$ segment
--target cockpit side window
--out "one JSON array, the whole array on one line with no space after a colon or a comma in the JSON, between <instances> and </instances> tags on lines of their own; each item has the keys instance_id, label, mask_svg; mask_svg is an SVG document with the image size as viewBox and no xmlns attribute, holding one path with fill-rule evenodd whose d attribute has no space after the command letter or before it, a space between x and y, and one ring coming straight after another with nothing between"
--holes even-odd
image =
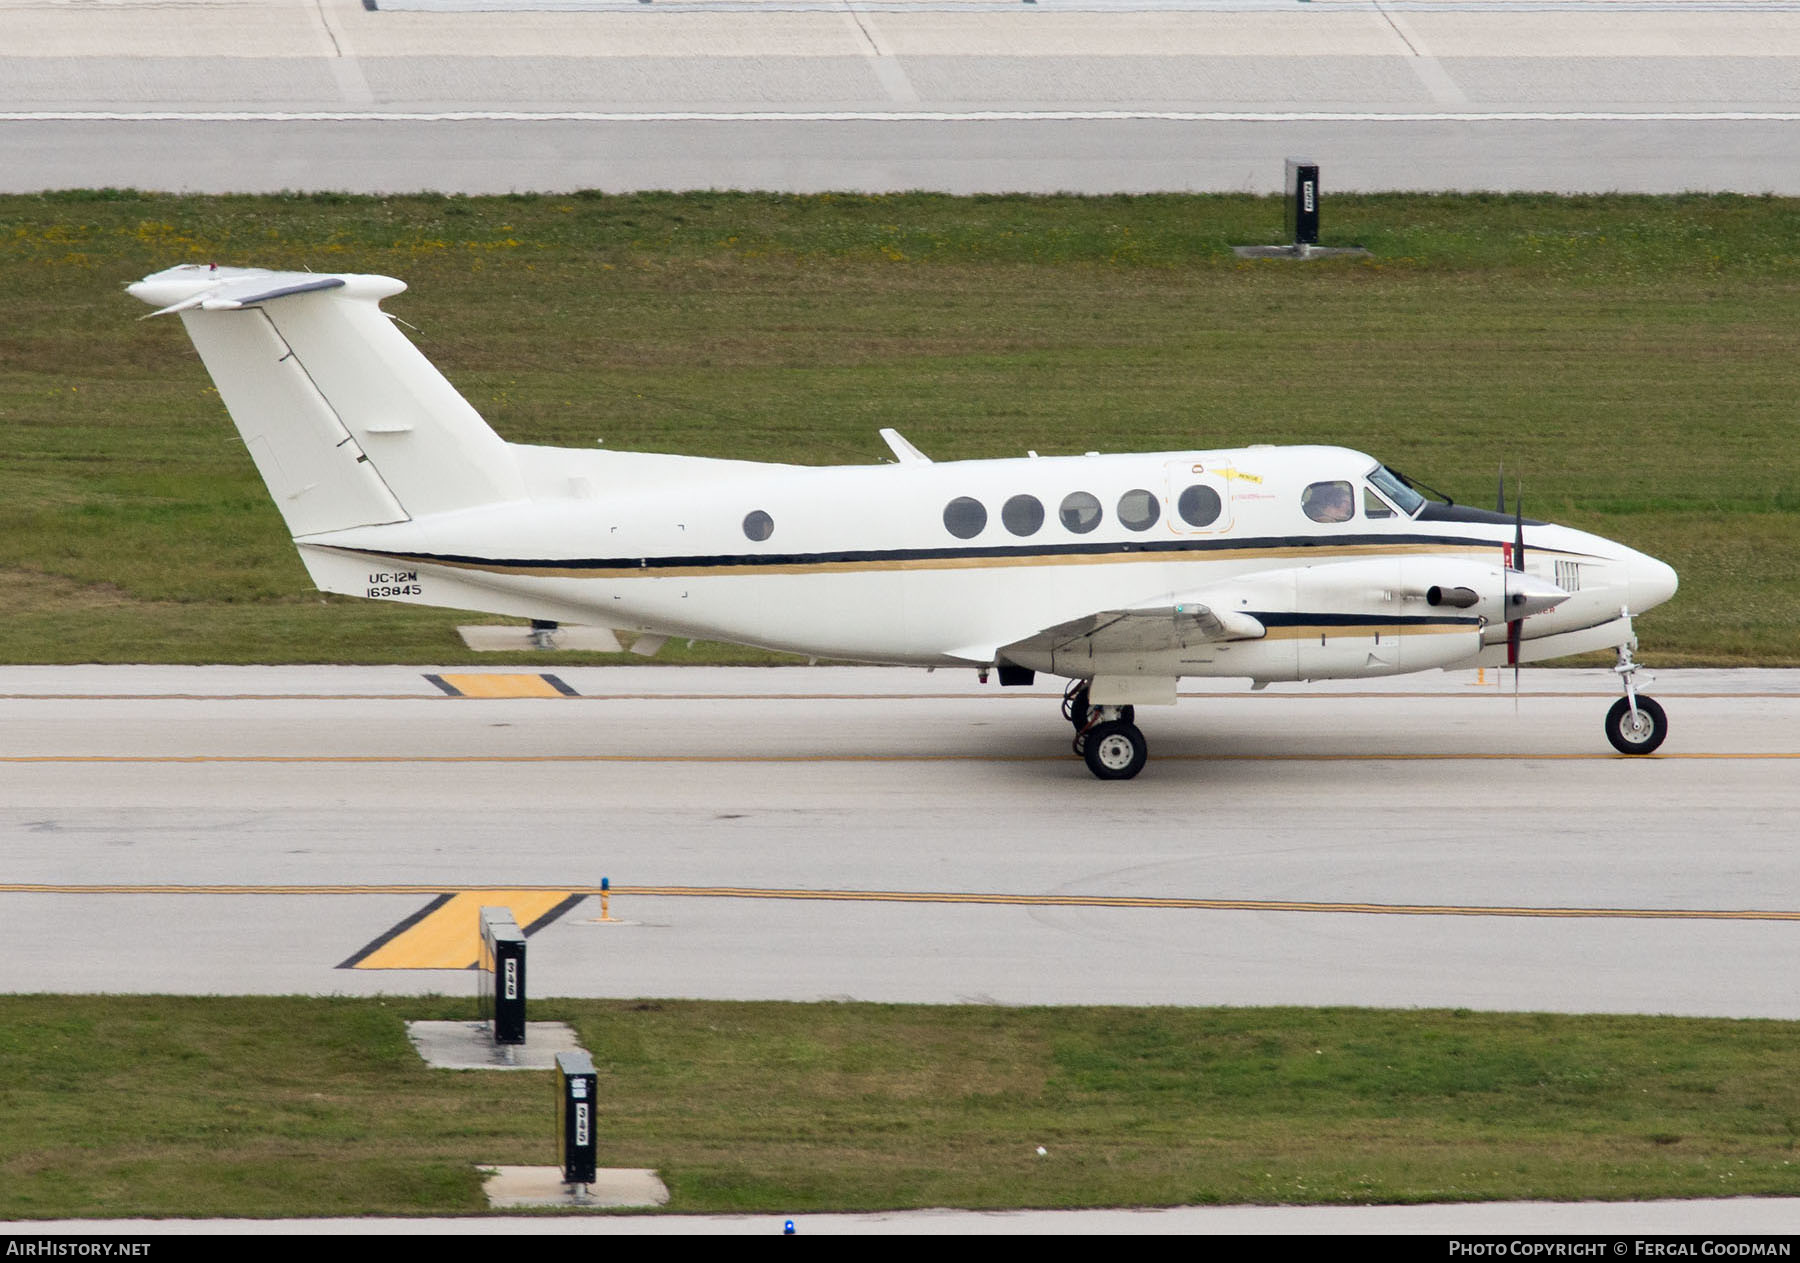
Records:
<instances>
[{"instance_id":1,"label":"cockpit side window","mask_svg":"<svg viewBox=\"0 0 1800 1263\"><path fill-rule=\"evenodd\" d=\"M1403 513L1410 517L1415 515L1425 502L1425 498L1399 478L1393 471L1379 465L1367 475L1367 480Z\"/></svg>"},{"instance_id":2,"label":"cockpit side window","mask_svg":"<svg viewBox=\"0 0 1800 1263\"><path fill-rule=\"evenodd\" d=\"M1364 486L1363 491L1363 516L1369 519L1385 519L1395 515L1395 510L1370 487Z\"/></svg>"},{"instance_id":3,"label":"cockpit side window","mask_svg":"<svg viewBox=\"0 0 1800 1263\"><path fill-rule=\"evenodd\" d=\"M1340 480L1314 483L1305 488L1301 497L1301 506L1307 517L1316 522L1331 523L1349 521L1354 515L1354 500L1350 482Z\"/></svg>"}]
</instances>

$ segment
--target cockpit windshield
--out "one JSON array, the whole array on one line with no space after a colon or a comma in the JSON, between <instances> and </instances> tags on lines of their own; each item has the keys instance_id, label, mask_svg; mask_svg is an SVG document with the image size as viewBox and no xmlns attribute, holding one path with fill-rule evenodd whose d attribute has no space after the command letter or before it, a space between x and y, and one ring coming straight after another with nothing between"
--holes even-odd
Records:
<instances>
[{"instance_id":1,"label":"cockpit windshield","mask_svg":"<svg viewBox=\"0 0 1800 1263\"><path fill-rule=\"evenodd\" d=\"M1403 512L1410 517L1415 515L1425 502L1425 498L1385 466L1378 466L1366 476L1368 481Z\"/></svg>"}]
</instances>

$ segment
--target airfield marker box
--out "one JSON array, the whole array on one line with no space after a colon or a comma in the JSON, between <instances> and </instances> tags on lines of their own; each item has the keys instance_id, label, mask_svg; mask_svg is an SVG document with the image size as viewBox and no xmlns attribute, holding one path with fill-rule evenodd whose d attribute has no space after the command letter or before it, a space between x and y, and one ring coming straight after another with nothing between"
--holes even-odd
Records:
<instances>
[{"instance_id":1,"label":"airfield marker box","mask_svg":"<svg viewBox=\"0 0 1800 1263\"><path fill-rule=\"evenodd\" d=\"M1296 245L1317 245L1320 238L1319 164L1315 161L1299 158L1288 158L1285 165L1286 213L1286 229L1291 242Z\"/></svg>"},{"instance_id":2,"label":"airfield marker box","mask_svg":"<svg viewBox=\"0 0 1800 1263\"><path fill-rule=\"evenodd\" d=\"M484 906L480 911L479 999L481 1020L491 1024L495 1044L521 1045L526 1041L526 1011L525 940L509 908Z\"/></svg>"},{"instance_id":3,"label":"airfield marker box","mask_svg":"<svg viewBox=\"0 0 1800 1263\"><path fill-rule=\"evenodd\" d=\"M565 1182L572 1185L590 1185L595 1182L597 1170L597 1142L595 1124L595 1110L597 1099L597 1074L590 1056L581 1050L556 1054L556 1069L558 1130L558 1162Z\"/></svg>"}]
</instances>

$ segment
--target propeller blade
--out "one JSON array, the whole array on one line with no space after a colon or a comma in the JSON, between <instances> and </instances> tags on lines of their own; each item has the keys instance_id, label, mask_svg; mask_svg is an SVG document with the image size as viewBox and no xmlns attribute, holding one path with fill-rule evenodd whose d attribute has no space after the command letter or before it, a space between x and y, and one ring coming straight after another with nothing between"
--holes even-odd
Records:
<instances>
[{"instance_id":1,"label":"propeller blade","mask_svg":"<svg viewBox=\"0 0 1800 1263\"><path fill-rule=\"evenodd\" d=\"M1523 618L1508 620L1508 662L1513 666L1515 715L1518 711L1520 683L1520 649ZM1522 511L1522 480L1515 493L1515 536L1512 555L1513 569L1518 572L1525 571L1525 550Z\"/></svg>"},{"instance_id":2,"label":"propeller blade","mask_svg":"<svg viewBox=\"0 0 1800 1263\"><path fill-rule=\"evenodd\" d=\"M1496 512L1504 514L1505 510L1504 477L1503 463L1499 468Z\"/></svg>"},{"instance_id":3,"label":"propeller blade","mask_svg":"<svg viewBox=\"0 0 1800 1263\"><path fill-rule=\"evenodd\" d=\"M1513 552L1513 569L1520 571L1525 570L1525 551L1522 514L1522 484L1515 496L1515 536Z\"/></svg>"}]
</instances>

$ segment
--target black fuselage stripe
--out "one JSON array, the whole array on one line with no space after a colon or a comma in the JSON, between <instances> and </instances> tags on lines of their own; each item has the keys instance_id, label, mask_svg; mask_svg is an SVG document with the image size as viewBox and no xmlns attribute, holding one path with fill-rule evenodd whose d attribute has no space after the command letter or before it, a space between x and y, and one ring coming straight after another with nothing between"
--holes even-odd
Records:
<instances>
[{"instance_id":1,"label":"black fuselage stripe","mask_svg":"<svg viewBox=\"0 0 1800 1263\"><path fill-rule=\"evenodd\" d=\"M1479 627L1483 620L1474 616L1458 616L1345 614L1307 612L1285 613L1250 611L1250 615L1268 628L1285 627L1319 627L1456 626Z\"/></svg>"},{"instance_id":2,"label":"black fuselage stripe","mask_svg":"<svg viewBox=\"0 0 1800 1263\"><path fill-rule=\"evenodd\" d=\"M731 554L594 558L495 558L476 555L402 552L350 548L343 551L374 553L404 562L529 571L564 571L681 570L845 565L1068 557L1075 558L1115 555L1219 554L1301 549L1329 550L1419 548L1498 549L1510 541L1448 536L1357 535L1328 537L1268 537L1238 540L1122 541L1107 543L845 551L810 553Z\"/></svg>"}]
</instances>

